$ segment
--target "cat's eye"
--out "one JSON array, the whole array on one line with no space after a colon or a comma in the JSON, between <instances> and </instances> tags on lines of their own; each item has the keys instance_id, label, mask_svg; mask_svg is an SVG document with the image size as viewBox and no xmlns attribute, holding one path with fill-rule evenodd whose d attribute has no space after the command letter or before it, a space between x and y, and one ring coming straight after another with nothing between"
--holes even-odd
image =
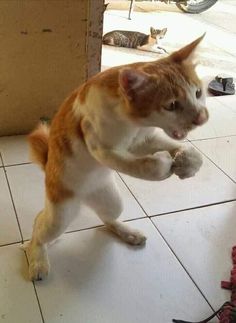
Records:
<instances>
[{"instance_id":1,"label":"cat's eye","mask_svg":"<svg viewBox=\"0 0 236 323\"><path fill-rule=\"evenodd\" d=\"M196 90L196 98L200 98L202 94L202 90L200 88Z\"/></svg>"},{"instance_id":2,"label":"cat's eye","mask_svg":"<svg viewBox=\"0 0 236 323\"><path fill-rule=\"evenodd\" d=\"M164 107L166 109L164 110L171 111L175 111L177 108L177 102L176 101L172 101L169 105Z\"/></svg>"}]
</instances>

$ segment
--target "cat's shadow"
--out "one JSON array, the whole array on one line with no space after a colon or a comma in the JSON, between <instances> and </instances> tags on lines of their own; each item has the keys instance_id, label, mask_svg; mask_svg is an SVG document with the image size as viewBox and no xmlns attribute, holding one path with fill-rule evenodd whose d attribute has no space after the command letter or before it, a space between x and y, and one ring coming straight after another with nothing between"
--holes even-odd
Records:
<instances>
[{"instance_id":1,"label":"cat's shadow","mask_svg":"<svg viewBox=\"0 0 236 323\"><path fill-rule=\"evenodd\" d=\"M67 241L68 232L62 238L55 241L49 248L49 257L51 266L51 270L48 277L44 280L35 283L36 287L45 286L54 286L59 281L63 281L63 283L71 288L76 289L86 288L86 285L91 283L92 280L97 280L105 272L106 276L111 276L106 278L107 281L112 280L112 265L115 254L114 249L122 247L123 248L128 249L134 252L144 247L146 245L138 246L133 246L126 243L109 230L102 226L95 229L91 229L90 236L85 238L85 239L81 236L77 245L77 240L72 237L71 245L66 241L66 247L62 246L64 238ZM86 232L78 232L73 234L83 235ZM24 269L23 273L24 279L27 275Z\"/></svg>"}]
</instances>

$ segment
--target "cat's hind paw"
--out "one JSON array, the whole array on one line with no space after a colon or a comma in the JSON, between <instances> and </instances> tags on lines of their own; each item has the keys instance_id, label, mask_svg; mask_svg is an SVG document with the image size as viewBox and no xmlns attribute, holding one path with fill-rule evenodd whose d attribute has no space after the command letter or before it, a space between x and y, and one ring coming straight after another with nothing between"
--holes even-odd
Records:
<instances>
[{"instance_id":1,"label":"cat's hind paw","mask_svg":"<svg viewBox=\"0 0 236 323\"><path fill-rule=\"evenodd\" d=\"M42 261L40 262L33 262L29 264L29 277L31 281L39 281L43 280L48 276L49 272L49 263L46 261Z\"/></svg>"},{"instance_id":2,"label":"cat's hind paw","mask_svg":"<svg viewBox=\"0 0 236 323\"><path fill-rule=\"evenodd\" d=\"M116 220L110 223L107 223L107 227L116 234L124 241L129 244L134 245L144 245L147 239L143 233L138 230L134 229L130 227L125 223Z\"/></svg>"}]
</instances>

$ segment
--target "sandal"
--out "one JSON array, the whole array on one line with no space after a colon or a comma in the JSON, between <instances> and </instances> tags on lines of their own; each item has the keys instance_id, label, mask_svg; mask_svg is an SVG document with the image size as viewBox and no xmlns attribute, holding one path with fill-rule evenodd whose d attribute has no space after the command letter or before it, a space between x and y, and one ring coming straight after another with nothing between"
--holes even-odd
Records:
<instances>
[{"instance_id":1,"label":"sandal","mask_svg":"<svg viewBox=\"0 0 236 323\"><path fill-rule=\"evenodd\" d=\"M214 77L216 78L210 82L208 86L208 91L214 95L216 96L225 95L234 95L235 93L235 85L233 81L233 77L226 77L218 75L218 76Z\"/></svg>"}]
</instances>

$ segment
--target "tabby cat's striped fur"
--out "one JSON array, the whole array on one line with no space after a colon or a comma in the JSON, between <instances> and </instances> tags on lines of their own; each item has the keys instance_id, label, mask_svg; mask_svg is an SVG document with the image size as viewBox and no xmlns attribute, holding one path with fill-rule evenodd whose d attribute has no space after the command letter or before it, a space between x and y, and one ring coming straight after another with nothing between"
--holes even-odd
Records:
<instances>
[{"instance_id":1,"label":"tabby cat's striped fur","mask_svg":"<svg viewBox=\"0 0 236 323\"><path fill-rule=\"evenodd\" d=\"M103 44L115 46L119 47L136 48L141 48L142 46L149 45L153 45L157 44L159 39L163 38L167 31L167 28L161 29L162 30L152 28L151 26L150 30L150 34L149 35L139 32L135 31L117 30L112 31L107 33L103 36Z\"/></svg>"}]
</instances>

